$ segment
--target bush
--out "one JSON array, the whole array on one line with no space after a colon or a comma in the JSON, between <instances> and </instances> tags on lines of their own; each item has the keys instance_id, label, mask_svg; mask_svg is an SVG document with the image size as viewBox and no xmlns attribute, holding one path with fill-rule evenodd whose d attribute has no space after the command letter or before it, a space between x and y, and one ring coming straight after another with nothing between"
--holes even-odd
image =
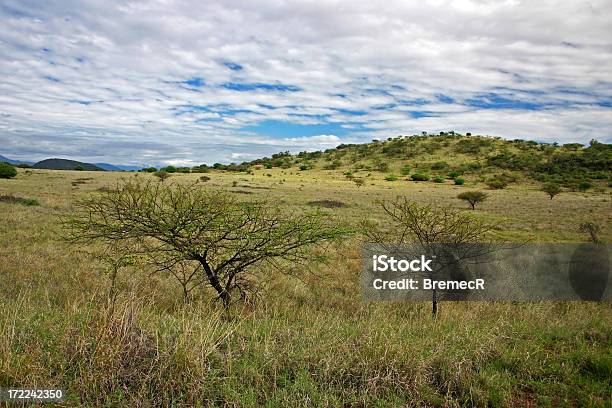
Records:
<instances>
[{"instance_id":1,"label":"bush","mask_svg":"<svg viewBox=\"0 0 612 408\"><path fill-rule=\"evenodd\" d=\"M385 177L386 182L387 181L397 181L398 179L398 177L397 176L393 174L390 174Z\"/></svg>"},{"instance_id":2,"label":"bush","mask_svg":"<svg viewBox=\"0 0 612 408\"><path fill-rule=\"evenodd\" d=\"M453 180L460 176L461 174L460 172L456 171L452 171L448 173L448 178Z\"/></svg>"},{"instance_id":3,"label":"bush","mask_svg":"<svg viewBox=\"0 0 612 408\"><path fill-rule=\"evenodd\" d=\"M412 169L410 165L404 165L401 170L401 174L405 176L409 175Z\"/></svg>"},{"instance_id":4,"label":"bush","mask_svg":"<svg viewBox=\"0 0 612 408\"><path fill-rule=\"evenodd\" d=\"M17 171L14 166L4 162L0 162L0 178L9 179L14 177L17 175Z\"/></svg>"},{"instance_id":5,"label":"bush","mask_svg":"<svg viewBox=\"0 0 612 408\"><path fill-rule=\"evenodd\" d=\"M433 182L438 183L442 183L444 182L444 178L440 176L437 176L433 178Z\"/></svg>"},{"instance_id":6,"label":"bush","mask_svg":"<svg viewBox=\"0 0 612 408\"><path fill-rule=\"evenodd\" d=\"M555 183L547 183L540 189L544 192L548 194L551 200L562 191L559 185Z\"/></svg>"},{"instance_id":7,"label":"bush","mask_svg":"<svg viewBox=\"0 0 612 408\"><path fill-rule=\"evenodd\" d=\"M206 182L210 181L211 178L208 176L204 175L200 177L199 180L203 182Z\"/></svg>"},{"instance_id":8,"label":"bush","mask_svg":"<svg viewBox=\"0 0 612 408\"><path fill-rule=\"evenodd\" d=\"M299 170L302 171L306 171L310 169L311 168L310 166L306 164L303 164L299 166Z\"/></svg>"},{"instance_id":9,"label":"bush","mask_svg":"<svg viewBox=\"0 0 612 408\"><path fill-rule=\"evenodd\" d=\"M178 170L177 169L175 166L169 165L159 171L165 171L167 173L174 173Z\"/></svg>"},{"instance_id":10,"label":"bush","mask_svg":"<svg viewBox=\"0 0 612 408\"><path fill-rule=\"evenodd\" d=\"M412 175L411 178L414 181L427 181L429 180L429 176L425 174L420 173L416 173Z\"/></svg>"},{"instance_id":11,"label":"bush","mask_svg":"<svg viewBox=\"0 0 612 408\"><path fill-rule=\"evenodd\" d=\"M504 180L497 178L491 178L493 179L489 179L486 183L489 188L494 189L503 189L507 187L508 183Z\"/></svg>"},{"instance_id":12,"label":"bush","mask_svg":"<svg viewBox=\"0 0 612 408\"><path fill-rule=\"evenodd\" d=\"M465 181L463 178L458 178L458 177L454 179L455 186L456 185L464 185Z\"/></svg>"},{"instance_id":13,"label":"bush","mask_svg":"<svg viewBox=\"0 0 612 408\"><path fill-rule=\"evenodd\" d=\"M577 186L577 188L581 191L585 191L593 187L593 184L587 181L581 181Z\"/></svg>"},{"instance_id":14,"label":"bush","mask_svg":"<svg viewBox=\"0 0 612 408\"><path fill-rule=\"evenodd\" d=\"M164 170L160 170L160 171L154 173L155 176L159 178L159 180L163 182L164 181L171 176L171 174Z\"/></svg>"},{"instance_id":15,"label":"bush","mask_svg":"<svg viewBox=\"0 0 612 408\"><path fill-rule=\"evenodd\" d=\"M448 163L444 161L439 161L432 164L431 164L430 168L433 170L443 170L449 167Z\"/></svg>"},{"instance_id":16,"label":"bush","mask_svg":"<svg viewBox=\"0 0 612 408\"><path fill-rule=\"evenodd\" d=\"M18 197L10 195L3 195L1 196L0 197L0 202L12 203L21 204L27 206L38 206L39 204L38 200L31 198L26 198Z\"/></svg>"}]
</instances>

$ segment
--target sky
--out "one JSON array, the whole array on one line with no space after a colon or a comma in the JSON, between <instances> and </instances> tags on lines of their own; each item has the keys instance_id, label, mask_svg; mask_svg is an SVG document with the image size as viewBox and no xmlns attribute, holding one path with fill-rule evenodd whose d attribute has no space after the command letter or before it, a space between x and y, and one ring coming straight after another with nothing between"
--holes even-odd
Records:
<instances>
[{"instance_id":1,"label":"sky","mask_svg":"<svg viewBox=\"0 0 612 408\"><path fill-rule=\"evenodd\" d=\"M37 160L52 157L130 165L189 165L240 162L287 150L294 152L332 148L341 143L359 143L396 136L445 131L465 132L560 143L598 141L612 142L612 2L608 0L587 1L449 0L393 1L316 0L310 1L255 0L195 1L156 0L117 2L106 0L68 1L24 1L0 0L0 154L14 159Z\"/></svg>"}]
</instances>

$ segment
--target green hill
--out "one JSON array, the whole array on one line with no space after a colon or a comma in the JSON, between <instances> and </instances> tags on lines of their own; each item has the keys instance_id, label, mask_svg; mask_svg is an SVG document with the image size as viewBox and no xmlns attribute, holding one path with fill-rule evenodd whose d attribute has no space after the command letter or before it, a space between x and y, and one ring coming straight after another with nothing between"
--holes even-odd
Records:
<instances>
[{"instance_id":1,"label":"green hill","mask_svg":"<svg viewBox=\"0 0 612 408\"><path fill-rule=\"evenodd\" d=\"M593 141L587 146L576 143L561 145L521 140L506 140L495 137L463 135L450 132L437 135L424 135L402 136L364 144L342 144L333 149L293 154L283 152L249 162L227 166L216 164L215 168L236 171L249 171L254 168L275 168L294 169L305 172L315 169L344 173L348 177L367 177L375 172L383 172L390 181L404 177L410 179L422 177L426 180L436 181L466 177L491 184L492 188L520 180L531 180L539 182L554 182L569 188L586 189L599 184L609 184L612 180L612 145Z\"/></svg>"},{"instance_id":2,"label":"green hill","mask_svg":"<svg viewBox=\"0 0 612 408\"><path fill-rule=\"evenodd\" d=\"M75 170L98 171L105 171L105 170L93 164L87 163L71 160L65 159L53 158L51 159L46 159L38 162L33 165L34 168L43 169L66 170Z\"/></svg>"}]
</instances>

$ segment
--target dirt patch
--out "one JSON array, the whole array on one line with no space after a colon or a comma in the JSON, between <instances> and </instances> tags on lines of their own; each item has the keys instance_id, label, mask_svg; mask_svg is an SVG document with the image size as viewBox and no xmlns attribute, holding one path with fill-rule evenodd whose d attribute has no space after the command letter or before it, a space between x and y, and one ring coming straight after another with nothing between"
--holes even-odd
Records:
<instances>
[{"instance_id":1,"label":"dirt patch","mask_svg":"<svg viewBox=\"0 0 612 408\"><path fill-rule=\"evenodd\" d=\"M345 203L340 201L334 200L324 199L326 200L317 200L308 202L308 205L313 206L328 208L343 208L349 206Z\"/></svg>"}]
</instances>

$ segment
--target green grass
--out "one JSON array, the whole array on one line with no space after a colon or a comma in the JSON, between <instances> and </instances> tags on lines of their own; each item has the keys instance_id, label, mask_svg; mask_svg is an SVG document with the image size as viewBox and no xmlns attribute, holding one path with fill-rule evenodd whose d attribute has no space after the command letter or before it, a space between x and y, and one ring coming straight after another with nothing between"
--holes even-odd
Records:
<instances>
[{"instance_id":1,"label":"green grass","mask_svg":"<svg viewBox=\"0 0 612 408\"><path fill-rule=\"evenodd\" d=\"M135 174L35 170L27 175L22 170L14 180L0 180L0 195L35 197L41 204L34 208L0 201L0 363L0 387L59 386L67 388L69 406L382 406L609 406L612 383L612 309L609 303L569 302L540 302L515 304L508 302L442 302L438 319L432 321L429 303L364 302L360 292L360 237L354 237L335 248L328 262L310 271L300 269L301 281L270 271L266 291L257 304L236 308L226 317L205 292L189 305L182 304L179 288L170 278L127 267L119 276L120 295L112 311L106 304L108 281L103 267L85 252L61 240L60 216L70 213L73 201ZM323 209L338 220L355 225L363 218L383 219L377 200L405 195L419 202L443 203L468 211L466 204L454 197L475 185L407 181L405 176L392 183L384 180L385 173L375 172L359 190L341 171L278 169L255 170L253 174L210 172L210 181L197 183L198 188L224 188L244 199L269 199L287 211L311 211L310 203L331 200L345 204ZM499 225L500 231L507 239L555 242L585 241L588 237L578 231L579 222L593 220L602 226L601 239L610 241L610 192L565 192L551 200L534 184L520 182L501 190L488 191L489 197L473 213ZM175 174L164 183L196 183L200 174ZM156 178L143 172L136 177Z\"/></svg>"}]
</instances>

